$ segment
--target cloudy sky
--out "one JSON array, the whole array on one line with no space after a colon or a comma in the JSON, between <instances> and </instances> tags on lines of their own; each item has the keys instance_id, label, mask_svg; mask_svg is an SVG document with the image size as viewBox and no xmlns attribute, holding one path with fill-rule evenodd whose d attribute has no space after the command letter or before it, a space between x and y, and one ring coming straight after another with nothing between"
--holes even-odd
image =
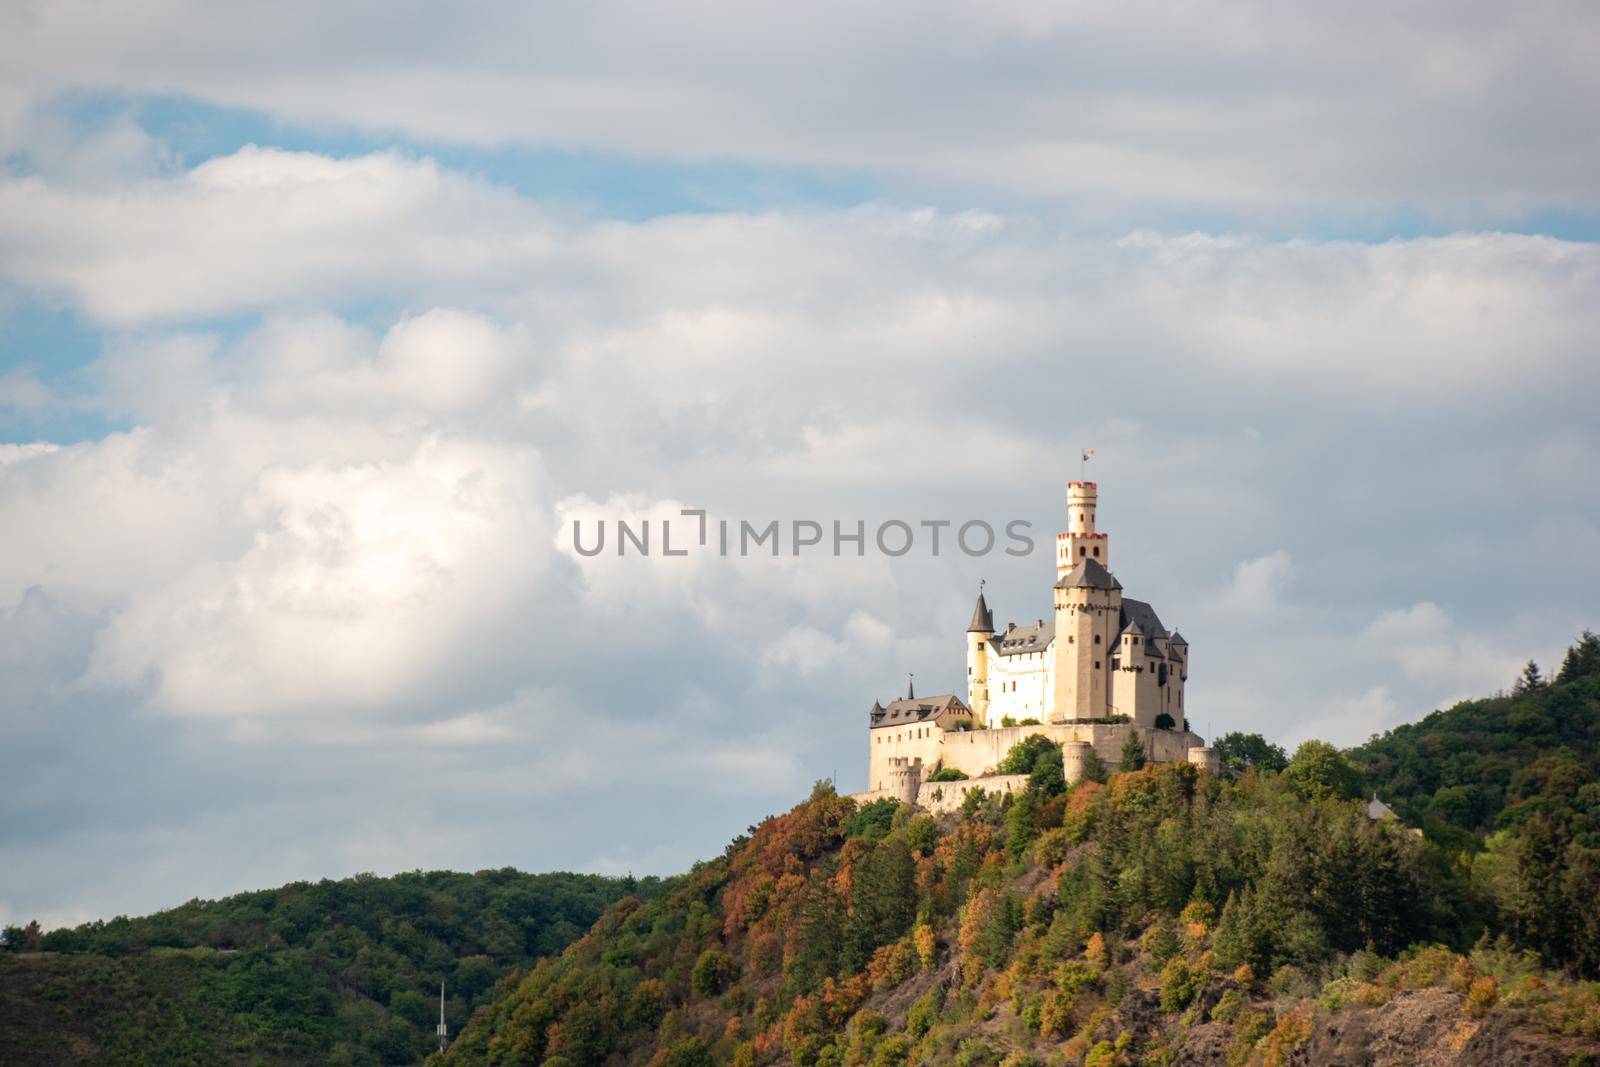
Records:
<instances>
[{"instance_id":1,"label":"cloudy sky","mask_svg":"<svg viewBox=\"0 0 1600 1067\"><path fill-rule=\"evenodd\" d=\"M921 541L907 556L582 557L571 551L570 523L706 509L715 520L1030 521L1046 548L1087 445L1118 577L1192 641L1191 718L1203 733L1256 729L1288 745L1314 735L1344 744L1509 682L1523 659L1555 660L1574 632L1600 623L1600 182L1600 19L1588 3L1349 5L738 4L94 4L21 0L0 11L0 922L71 922L304 878L435 866L675 872L827 776L863 785L865 708L916 676L924 692L963 686L962 634L980 578L1002 620L1048 613L1051 556L974 558Z\"/></svg>"}]
</instances>

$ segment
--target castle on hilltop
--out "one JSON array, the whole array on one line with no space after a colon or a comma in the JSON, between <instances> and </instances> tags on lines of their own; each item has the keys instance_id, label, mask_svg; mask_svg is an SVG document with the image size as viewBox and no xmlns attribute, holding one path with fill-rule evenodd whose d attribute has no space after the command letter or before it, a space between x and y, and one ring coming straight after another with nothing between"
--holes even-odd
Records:
<instances>
[{"instance_id":1,"label":"castle on hilltop","mask_svg":"<svg viewBox=\"0 0 1600 1067\"><path fill-rule=\"evenodd\" d=\"M998 629L981 589L966 634L967 700L952 694L918 698L909 686L906 697L883 705L875 701L869 713L869 783L863 799L889 796L934 809L951 808L973 787L1006 793L1022 788L1026 776L999 776L993 772L1014 743L1040 733L1063 745L1064 770L1069 783L1084 776L1092 753L1111 765L1118 761L1130 735L1138 739L1148 763L1190 762L1212 771L1219 769L1215 754L1187 725L1184 694L1190 659L1188 644L1177 631L1167 632L1150 603L1123 596L1121 584L1109 569L1109 539L1096 525L1097 483L1082 481L1068 484L1067 531L1058 534L1052 618ZM941 770L961 771L965 780L929 782Z\"/></svg>"}]
</instances>

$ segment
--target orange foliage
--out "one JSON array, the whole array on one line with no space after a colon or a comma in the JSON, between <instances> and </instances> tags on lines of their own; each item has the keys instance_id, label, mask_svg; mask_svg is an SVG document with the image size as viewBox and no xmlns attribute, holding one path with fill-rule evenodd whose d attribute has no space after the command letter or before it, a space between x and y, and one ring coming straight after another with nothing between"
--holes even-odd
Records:
<instances>
[{"instance_id":1,"label":"orange foliage","mask_svg":"<svg viewBox=\"0 0 1600 1067\"><path fill-rule=\"evenodd\" d=\"M1108 961L1108 957L1104 939L1100 932L1096 931L1091 935L1086 944L1084 952L1085 957L1090 964L1097 968L1104 968Z\"/></svg>"},{"instance_id":2,"label":"orange foliage","mask_svg":"<svg viewBox=\"0 0 1600 1067\"><path fill-rule=\"evenodd\" d=\"M871 991L870 983L866 974L856 974L842 980L825 979L821 996L821 1013L825 1026L836 1029L852 1016Z\"/></svg>"}]
</instances>

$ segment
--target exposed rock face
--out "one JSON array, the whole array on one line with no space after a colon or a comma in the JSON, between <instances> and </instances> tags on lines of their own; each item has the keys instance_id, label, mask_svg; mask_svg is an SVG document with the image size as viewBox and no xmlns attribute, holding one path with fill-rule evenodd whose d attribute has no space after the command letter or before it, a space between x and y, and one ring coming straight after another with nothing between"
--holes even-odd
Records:
<instances>
[{"instance_id":1,"label":"exposed rock face","mask_svg":"<svg viewBox=\"0 0 1600 1067\"><path fill-rule=\"evenodd\" d=\"M1600 1057L1600 1049L1512 1023L1501 1015L1480 1022L1464 1015L1462 996L1440 988L1404 993L1380 1007L1348 1005L1323 1019L1306 1042L1294 1050L1287 1062L1298 1067L1542 1067L1565 1067L1583 1052ZM1182 1065L1225 1065L1233 1035L1228 1025L1212 1022L1192 1028L1177 1049L1175 1063Z\"/></svg>"}]
</instances>

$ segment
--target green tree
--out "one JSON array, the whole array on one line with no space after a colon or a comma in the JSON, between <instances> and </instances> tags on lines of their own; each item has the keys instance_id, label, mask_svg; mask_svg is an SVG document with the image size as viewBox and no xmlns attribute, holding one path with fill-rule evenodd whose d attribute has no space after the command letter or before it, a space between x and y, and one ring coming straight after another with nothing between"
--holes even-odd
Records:
<instances>
[{"instance_id":1,"label":"green tree","mask_svg":"<svg viewBox=\"0 0 1600 1067\"><path fill-rule=\"evenodd\" d=\"M862 805L851 818L847 827L847 834L853 837L858 836L873 840L879 840L888 835L896 812L901 802L892 798L881 798Z\"/></svg>"},{"instance_id":2,"label":"green tree","mask_svg":"<svg viewBox=\"0 0 1600 1067\"><path fill-rule=\"evenodd\" d=\"M716 1062L712 1055L710 1047L704 1040L698 1037L688 1037L674 1044L661 1061L661 1067L712 1067Z\"/></svg>"},{"instance_id":3,"label":"green tree","mask_svg":"<svg viewBox=\"0 0 1600 1067\"><path fill-rule=\"evenodd\" d=\"M915 861L906 839L897 835L885 841L857 864L851 882L850 907L843 944L845 970L854 971L864 966L878 947L896 940L908 932L916 915Z\"/></svg>"},{"instance_id":4,"label":"green tree","mask_svg":"<svg viewBox=\"0 0 1600 1067\"><path fill-rule=\"evenodd\" d=\"M1255 767L1262 771L1281 772L1288 766L1288 757L1283 748L1265 740L1261 734L1234 731L1226 734L1214 743L1214 748L1222 763L1241 773L1249 767Z\"/></svg>"},{"instance_id":5,"label":"green tree","mask_svg":"<svg viewBox=\"0 0 1600 1067\"><path fill-rule=\"evenodd\" d=\"M709 997L717 995L727 988L736 978L739 970L737 962L727 953L719 949L712 948L704 950L697 959L691 971L690 985L693 992L699 997Z\"/></svg>"},{"instance_id":6,"label":"green tree","mask_svg":"<svg viewBox=\"0 0 1600 1067\"><path fill-rule=\"evenodd\" d=\"M908 844L915 853L924 856L932 855L940 837L940 833L937 820L927 814L920 814L911 819L906 826L906 839Z\"/></svg>"},{"instance_id":7,"label":"green tree","mask_svg":"<svg viewBox=\"0 0 1600 1067\"><path fill-rule=\"evenodd\" d=\"M1046 799L1063 794L1066 790L1062 752L1058 746L1052 746L1048 750L1040 752L1030 773L1026 791L1039 798Z\"/></svg>"},{"instance_id":8,"label":"green tree","mask_svg":"<svg viewBox=\"0 0 1600 1067\"><path fill-rule=\"evenodd\" d=\"M1556 683L1567 683L1582 677L1600 675L1600 636L1586 629L1568 650L1556 677Z\"/></svg>"},{"instance_id":9,"label":"green tree","mask_svg":"<svg viewBox=\"0 0 1600 1067\"><path fill-rule=\"evenodd\" d=\"M1356 797L1360 791L1360 776L1358 771L1338 749L1326 742L1309 739L1298 747L1284 772L1286 778L1300 795L1309 799L1339 798L1348 799Z\"/></svg>"},{"instance_id":10,"label":"green tree","mask_svg":"<svg viewBox=\"0 0 1600 1067\"><path fill-rule=\"evenodd\" d=\"M1083 780L1104 783L1108 778L1109 770L1104 760L1100 758L1097 751L1091 746L1083 760L1084 776Z\"/></svg>"},{"instance_id":11,"label":"green tree","mask_svg":"<svg viewBox=\"0 0 1600 1067\"><path fill-rule=\"evenodd\" d=\"M797 990L808 992L820 986L823 980L837 972L844 945L844 908L831 884L832 872L828 866L820 866L814 873L801 904L796 922L796 954L788 970Z\"/></svg>"},{"instance_id":12,"label":"green tree","mask_svg":"<svg viewBox=\"0 0 1600 1067\"><path fill-rule=\"evenodd\" d=\"M1130 732L1123 745L1121 752L1118 770L1123 771L1136 771L1143 768L1146 760L1143 741L1136 729Z\"/></svg>"},{"instance_id":13,"label":"green tree","mask_svg":"<svg viewBox=\"0 0 1600 1067\"><path fill-rule=\"evenodd\" d=\"M1007 829L1007 849L1013 857L1021 857L1038 835L1036 822L1040 796L1029 787L1017 799L1006 812L1005 821Z\"/></svg>"},{"instance_id":14,"label":"green tree","mask_svg":"<svg viewBox=\"0 0 1600 1067\"><path fill-rule=\"evenodd\" d=\"M1546 683L1535 661L1530 658L1512 688L1512 695L1518 697L1526 696L1540 692L1546 688Z\"/></svg>"},{"instance_id":15,"label":"green tree","mask_svg":"<svg viewBox=\"0 0 1600 1067\"><path fill-rule=\"evenodd\" d=\"M1054 751L1059 762L1060 756L1060 746L1045 735L1035 734L1027 737L1013 745L996 768L996 773L1004 775L1030 774L1038 762L1041 755Z\"/></svg>"}]
</instances>

